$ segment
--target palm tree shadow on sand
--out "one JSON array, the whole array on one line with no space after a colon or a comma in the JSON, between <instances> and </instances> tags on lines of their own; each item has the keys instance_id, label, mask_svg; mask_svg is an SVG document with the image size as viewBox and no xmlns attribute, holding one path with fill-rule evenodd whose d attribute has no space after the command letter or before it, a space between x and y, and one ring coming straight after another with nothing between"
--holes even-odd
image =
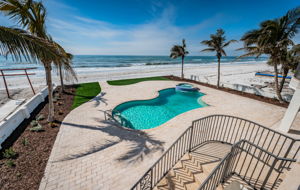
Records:
<instances>
[{"instance_id":1,"label":"palm tree shadow on sand","mask_svg":"<svg viewBox=\"0 0 300 190\"><path fill-rule=\"evenodd\" d=\"M92 130L97 130L97 131L105 133L110 136L118 139L119 140L108 140L103 144L95 145L90 148L86 151L81 153L73 154L59 160L55 161L56 162L72 160L93 154L114 146L122 142L129 142L130 144L127 152L122 155L116 160L122 162L134 163L138 162L143 161L146 156L158 151L163 152L164 150L163 146L165 142L156 139L151 135L143 131L138 130L134 130L120 126L116 121L110 120L102 120L96 119L100 124L104 124L106 126L97 126L99 127L84 125L80 125L72 123L68 123L64 122L64 125Z\"/></svg>"}]
</instances>

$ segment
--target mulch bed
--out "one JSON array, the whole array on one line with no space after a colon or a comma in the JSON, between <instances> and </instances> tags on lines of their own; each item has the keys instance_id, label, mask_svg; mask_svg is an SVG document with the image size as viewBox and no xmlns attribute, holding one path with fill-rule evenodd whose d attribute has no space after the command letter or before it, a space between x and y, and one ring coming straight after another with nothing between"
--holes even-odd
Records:
<instances>
[{"instance_id":1,"label":"mulch bed","mask_svg":"<svg viewBox=\"0 0 300 190\"><path fill-rule=\"evenodd\" d=\"M2 157L2 152L0 152L0 190L25 189L38 189L49 157L61 123L67 114L71 111L71 107L73 103L75 89L74 86L67 86L65 89L66 93L60 94L58 87L55 91L59 98L55 104L55 121L53 125L49 125L47 121L48 111L48 103L46 102L42 103L32 114L31 118L25 120L2 145L2 151L7 148L12 147L14 151L18 154L17 158L13 159L7 159ZM33 132L28 129L32 127L29 123L36 118L40 113L46 117L38 123L43 126L44 131L38 132ZM16 164L12 167L6 163L11 160ZM29 143L24 143L25 139Z\"/></svg>"},{"instance_id":2,"label":"mulch bed","mask_svg":"<svg viewBox=\"0 0 300 190\"><path fill-rule=\"evenodd\" d=\"M217 88L215 85L213 85L196 81L187 79L181 79L180 77L172 76L165 76L171 80L187 82L193 83L208 87L223 91L233 94L239 95L245 97L257 100L268 103L283 107L287 108L289 104L288 102L284 102L282 103L277 100L277 99L265 97L257 95L244 92L238 91L233 89L222 87Z\"/></svg>"}]
</instances>

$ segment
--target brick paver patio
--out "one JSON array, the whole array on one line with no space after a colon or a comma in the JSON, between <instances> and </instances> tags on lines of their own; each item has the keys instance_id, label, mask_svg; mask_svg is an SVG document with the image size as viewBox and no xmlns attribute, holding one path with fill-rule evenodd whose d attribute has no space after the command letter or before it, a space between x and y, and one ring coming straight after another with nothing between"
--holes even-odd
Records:
<instances>
[{"instance_id":1,"label":"brick paver patio","mask_svg":"<svg viewBox=\"0 0 300 190\"><path fill-rule=\"evenodd\" d=\"M40 190L63 189L70 189L74 190L79 189L123 190L128 189L146 172L167 148L171 145L186 128L190 126L192 121L208 115L217 114L226 114L240 117L254 121L269 127L277 125L283 116L285 109L280 107L224 92L205 87L198 86L205 95L202 99L210 106L189 111L180 115L157 128L141 131L128 130L118 126L114 122L105 121L103 111L112 109L117 105L126 101L140 99L148 99L156 97L159 90L166 88L174 87L178 82L170 81L149 81L125 86L111 86L104 82L100 83L102 91L95 99L75 109L67 116L62 124L49 159L44 176L40 185Z\"/></svg>"}]
</instances>

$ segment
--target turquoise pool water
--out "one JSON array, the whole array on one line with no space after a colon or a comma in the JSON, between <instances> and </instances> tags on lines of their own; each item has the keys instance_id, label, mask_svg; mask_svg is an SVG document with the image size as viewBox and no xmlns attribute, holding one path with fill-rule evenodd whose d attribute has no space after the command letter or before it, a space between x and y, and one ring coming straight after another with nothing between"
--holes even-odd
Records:
<instances>
[{"instance_id":1,"label":"turquoise pool water","mask_svg":"<svg viewBox=\"0 0 300 190\"><path fill-rule=\"evenodd\" d=\"M156 127L164 123L182 113L186 112L190 110L207 106L201 99L204 94L197 91L193 92L179 92L174 89L176 88L170 88L159 91L159 97L149 100L145 100L131 101L123 103L119 105L113 109L114 117L116 119L124 126L129 128L141 130L142 129L148 129Z\"/></svg>"}]
</instances>

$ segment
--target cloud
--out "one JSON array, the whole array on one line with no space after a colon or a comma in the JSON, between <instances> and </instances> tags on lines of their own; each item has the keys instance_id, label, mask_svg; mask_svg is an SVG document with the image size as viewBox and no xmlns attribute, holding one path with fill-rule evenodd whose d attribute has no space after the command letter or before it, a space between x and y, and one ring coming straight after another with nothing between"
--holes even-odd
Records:
<instances>
[{"instance_id":1,"label":"cloud","mask_svg":"<svg viewBox=\"0 0 300 190\"><path fill-rule=\"evenodd\" d=\"M121 26L106 22L101 20L97 20L81 16L79 16L72 11L68 13L68 18L60 17L56 17L50 14L48 27L49 31L53 38L59 42L69 51L74 54L83 54L122 55L169 55L170 49L172 45L180 43L182 38L187 39L188 49L191 55L198 55L201 48L199 36L208 37L210 36L206 34L199 34L199 31L204 29L213 27L215 23L223 19L225 15L221 14L218 14L204 20L194 25L188 26L180 27L175 23L177 15L176 12L176 8L172 3L162 4L158 1L154 1L152 10L157 16L153 19L142 24L138 24L125 26Z\"/></svg>"}]
</instances>

